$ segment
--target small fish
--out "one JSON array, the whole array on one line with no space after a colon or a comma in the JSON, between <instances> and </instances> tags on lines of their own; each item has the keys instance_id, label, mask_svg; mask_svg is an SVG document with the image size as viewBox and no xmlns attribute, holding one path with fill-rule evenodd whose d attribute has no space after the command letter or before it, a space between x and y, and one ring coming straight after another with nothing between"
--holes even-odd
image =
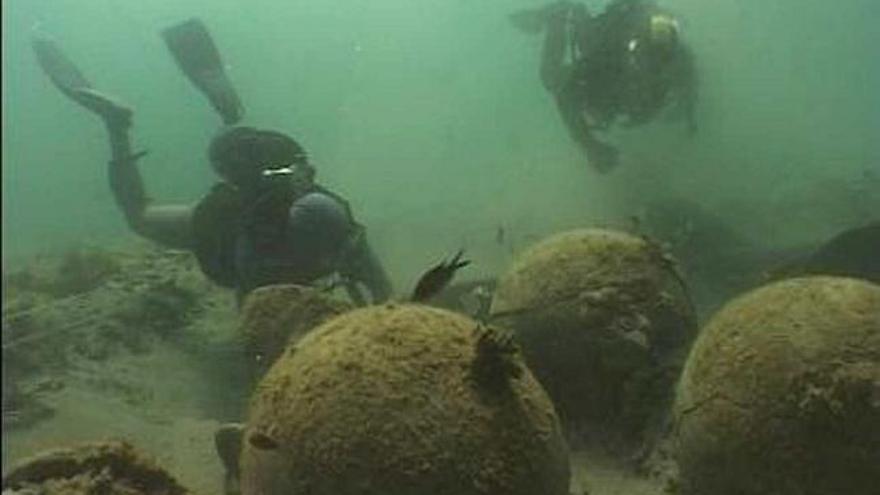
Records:
<instances>
[{"instance_id":1,"label":"small fish","mask_svg":"<svg viewBox=\"0 0 880 495\"><path fill-rule=\"evenodd\" d=\"M253 432L249 437L249 441L251 445L258 449L263 450L276 450L279 446L277 441L265 434L260 432Z\"/></svg>"},{"instance_id":2,"label":"small fish","mask_svg":"<svg viewBox=\"0 0 880 495\"><path fill-rule=\"evenodd\" d=\"M453 258L449 261L444 261L436 265L424 273L420 278L411 296L411 300L417 302L422 302L431 298L444 289L452 279L457 270L470 264L470 260L461 260L463 250L459 250Z\"/></svg>"},{"instance_id":3,"label":"small fish","mask_svg":"<svg viewBox=\"0 0 880 495\"><path fill-rule=\"evenodd\" d=\"M499 225L497 228L495 238L496 243L500 245L503 245L506 237L506 233L505 229L503 225Z\"/></svg>"},{"instance_id":4,"label":"small fish","mask_svg":"<svg viewBox=\"0 0 880 495\"><path fill-rule=\"evenodd\" d=\"M641 214L633 214L628 217L629 227L633 233L638 233L642 232L643 224L643 220Z\"/></svg>"}]
</instances>

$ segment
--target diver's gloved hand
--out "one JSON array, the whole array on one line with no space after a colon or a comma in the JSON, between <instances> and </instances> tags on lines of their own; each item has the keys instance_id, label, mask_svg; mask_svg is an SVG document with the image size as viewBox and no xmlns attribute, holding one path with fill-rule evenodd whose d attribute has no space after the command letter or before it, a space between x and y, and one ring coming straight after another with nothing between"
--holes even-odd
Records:
<instances>
[{"instance_id":1,"label":"diver's gloved hand","mask_svg":"<svg viewBox=\"0 0 880 495\"><path fill-rule=\"evenodd\" d=\"M587 157L590 164L600 173L606 173L610 171L618 165L619 152L615 147L599 141L594 141L587 150Z\"/></svg>"}]
</instances>

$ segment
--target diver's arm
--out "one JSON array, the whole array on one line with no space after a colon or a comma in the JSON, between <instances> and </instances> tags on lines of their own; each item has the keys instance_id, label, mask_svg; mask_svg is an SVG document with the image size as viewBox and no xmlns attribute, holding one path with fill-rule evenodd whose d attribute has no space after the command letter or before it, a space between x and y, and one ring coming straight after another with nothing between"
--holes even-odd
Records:
<instances>
[{"instance_id":1,"label":"diver's arm","mask_svg":"<svg viewBox=\"0 0 880 495\"><path fill-rule=\"evenodd\" d=\"M192 247L191 217L192 207L185 205L150 205L144 189L143 182L136 163L143 153L133 153L129 136L130 121L120 121L105 117L112 157L109 163L108 174L111 189L117 204L121 209L130 228L140 235L171 248L188 249Z\"/></svg>"},{"instance_id":2,"label":"diver's arm","mask_svg":"<svg viewBox=\"0 0 880 495\"><path fill-rule=\"evenodd\" d=\"M571 82L567 87L556 94L557 107L561 117L571 137L581 148L585 153L590 164L598 171L602 173L609 171L617 165L618 155L616 148L596 138L585 118L584 111L586 100L584 93L576 82Z\"/></svg>"},{"instance_id":3,"label":"diver's arm","mask_svg":"<svg viewBox=\"0 0 880 495\"><path fill-rule=\"evenodd\" d=\"M390 280L381 263L368 242L363 227L358 226L358 231L352 247L343 261L340 271L344 276L356 282L364 284L370 292L373 303L380 303L385 301L392 295L392 288Z\"/></svg>"},{"instance_id":4,"label":"diver's arm","mask_svg":"<svg viewBox=\"0 0 880 495\"><path fill-rule=\"evenodd\" d=\"M123 211L129 225L136 232L170 247L190 248L189 212L187 207L161 207L149 206L139 172L135 162L143 153L133 154L128 133L131 123L132 111L112 98L95 90L90 82L54 40L40 33L35 33L32 45L38 63L53 85L73 101L100 117L107 127L112 154L108 172L111 188L117 203Z\"/></svg>"},{"instance_id":5,"label":"diver's arm","mask_svg":"<svg viewBox=\"0 0 880 495\"><path fill-rule=\"evenodd\" d=\"M542 48L540 67L540 79L546 90L555 94L562 88L567 77L570 68L564 62L566 50L570 45L567 27L567 17L570 6L566 3L561 2L547 8L544 42Z\"/></svg>"},{"instance_id":6,"label":"diver's arm","mask_svg":"<svg viewBox=\"0 0 880 495\"><path fill-rule=\"evenodd\" d=\"M584 64L584 59L576 59L571 63L565 63L566 51L578 43L586 40L590 26L591 19L585 8L563 1L547 7L544 13L546 17L545 36L542 52L540 71L541 80L545 88L554 95L559 113L570 135L585 152L591 164L601 172L608 171L617 164L617 152L615 148L595 138L583 114L586 102L585 91L577 77L575 64ZM577 40L572 40L567 24L570 12L574 17L574 30ZM576 53L571 53L572 58L576 58ZM588 47L578 46L582 50Z\"/></svg>"}]
</instances>

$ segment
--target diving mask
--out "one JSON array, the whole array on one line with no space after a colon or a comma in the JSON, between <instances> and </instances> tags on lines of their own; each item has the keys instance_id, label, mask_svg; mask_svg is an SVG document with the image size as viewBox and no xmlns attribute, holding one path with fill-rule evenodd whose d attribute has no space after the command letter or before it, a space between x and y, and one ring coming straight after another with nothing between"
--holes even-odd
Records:
<instances>
[{"instance_id":1,"label":"diving mask","mask_svg":"<svg viewBox=\"0 0 880 495\"><path fill-rule=\"evenodd\" d=\"M295 173L295 169L289 166L284 166L277 168L268 168L262 171L262 176L266 177L270 177L282 175L292 175Z\"/></svg>"}]
</instances>

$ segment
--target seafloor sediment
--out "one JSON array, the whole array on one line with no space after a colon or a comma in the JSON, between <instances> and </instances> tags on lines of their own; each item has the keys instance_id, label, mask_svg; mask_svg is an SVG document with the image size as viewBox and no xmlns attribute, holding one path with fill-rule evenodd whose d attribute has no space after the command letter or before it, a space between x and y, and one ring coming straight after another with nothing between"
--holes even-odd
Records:
<instances>
[{"instance_id":1,"label":"seafloor sediment","mask_svg":"<svg viewBox=\"0 0 880 495\"><path fill-rule=\"evenodd\" d=\"M3 472L21 460L43 451L72 444L107 439L125 440L153 457L193 493L222 494L223 472L213 444L213 433L222 422L242 419L256 368L238 329L234 295L209 284L188 254L139 246L115 250L78 249L56 256L42 256L3 269ZM594 447L572 444L573 494L662 494L667 470L660 458L653 472L640 472Z\"/></svg>"}]
</instances>

